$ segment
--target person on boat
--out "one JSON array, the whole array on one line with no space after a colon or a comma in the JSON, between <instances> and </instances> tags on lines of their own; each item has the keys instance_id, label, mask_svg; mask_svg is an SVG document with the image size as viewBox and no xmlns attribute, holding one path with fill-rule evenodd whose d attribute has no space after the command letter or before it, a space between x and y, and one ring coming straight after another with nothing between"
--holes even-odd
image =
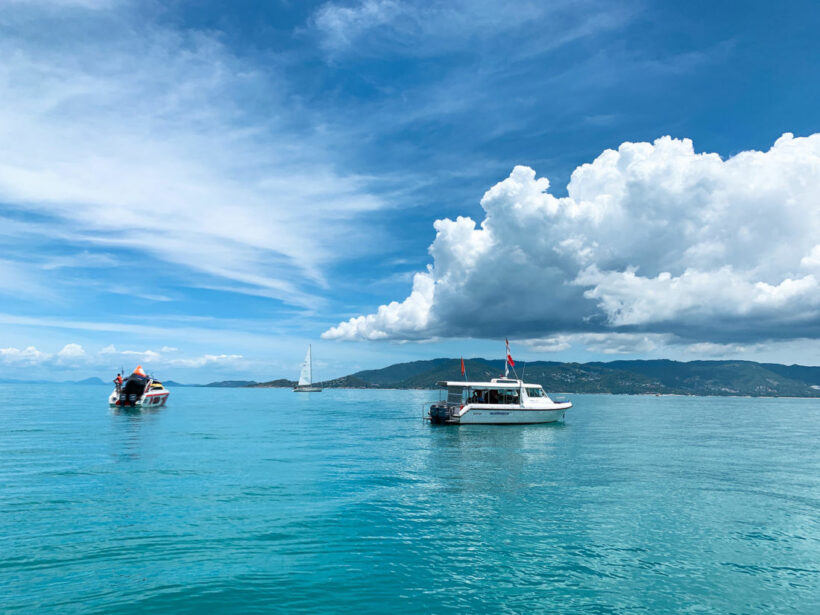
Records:
<instances>
[{"instance_id":1,"label":"person on boat","mask_svg":"<svg viewBox=\"0 0 820 615\"><path fill-rule=\"evenodd\" d=\"M114 381L117 393L118 397L121 392L123 380L121 374L117 372L117 375Z\"/></svg>"}]
</instances>

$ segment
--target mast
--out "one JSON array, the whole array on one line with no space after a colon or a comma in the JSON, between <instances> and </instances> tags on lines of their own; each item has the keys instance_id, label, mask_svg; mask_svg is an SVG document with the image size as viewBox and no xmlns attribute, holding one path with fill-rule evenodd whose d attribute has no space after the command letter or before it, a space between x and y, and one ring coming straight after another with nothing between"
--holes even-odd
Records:
<instances>
[{"instance_id":1,"label":"mast","mask_svg":"<svg viewBox=\"0 0 820 615\"><path fill-rule=\"evenodd\" d=\"M504 373L504 377L508 379L509 369L509 364L508 357L510 353L509 348L509 344L505 337L506 348L505 346L505 357L504 364L505 362L504 369L505 369Z\"/></svg>"},{"instance_id":2,"label":"mast","mask_svg":"<svg viewBox=\"0 0 820 615\"><path fill-rule=\"evenodd\" d=\"M309 344L308 356L309 358L309 383L312 384L312 353L311 344Z\"/></svg>"}]
</instances>

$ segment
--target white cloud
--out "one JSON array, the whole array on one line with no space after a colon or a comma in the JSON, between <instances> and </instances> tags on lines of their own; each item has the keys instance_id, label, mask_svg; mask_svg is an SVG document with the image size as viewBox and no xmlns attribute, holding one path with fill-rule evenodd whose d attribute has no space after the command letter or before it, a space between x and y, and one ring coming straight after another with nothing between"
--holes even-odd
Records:
<instances>
[{"instance_id":1,"label":"white cloud","mask_svg":"<svg viewBox=\"0 0 820 615\"><path fill-rule=\"evenodd\" d=\"M393 0L364 0L358 4L350 6L341 6L330 2L323 5L319 8L313 18L314 25L324 34L323 43L326 49L334 49L347 47L357 38L369 29L388 23L398 15L402 10L401 4Z\"/></svg>"},{"instance_id":2,"label":"white cloud","mask_svg":"<svg viewBox=\"0 0 820 615\"><path fill-rule=\"evenodd\" d=\"M767 152L746 151L724 161L716 154L696 154L691 141L663 137L652 143L625 143L573 171L566 198L550 195L548 180L527 167L516 167L508 178L492 187L480 201L486 215L479 226L471 218L437 220L436 237L429 249L433 262L427 272L416 274L409 299L381 306L374 314L353 318L325 332L326 339L420 339L455 336L549 338L548 347L561 347L565 342L556 334L621 332L634 334L636 328L658 334L686 333L691 341L725 342L772 338L796 338L820 334L820 285L815 274L804 271L812 265L820 230L820 134L798 139L786 133Z\"/></svg>"},{"instance_id":3,"label":"white cloud","mask_svg":"<svg viewBox=\"0 0 820 615\"><path fill-rule=\"evenodd\" d=\"M70 343L64 346L57 354L57 361L61 364L74 364L88 357L84 349L80 344Z\"/></svg>"},{"instance_id":4,"label":"white cloud","mask_svg":"<svg viewBox=\"0 0 820 615\"><path fill-rule=\"evenodd\" d=\"M230 365L234 365L243 359L243 355L233 354L221 354L217 355L211 354L206 354L198 357L183 359L174 359L168 362L170 365L178 367L187 367L200 368L205 366L214 365L223 366Z\"/></svg>"},{"instance_id":5,"label":"white cloud","mask_svg":"<svg viewBox=\"0 0 820 615\"><path fill-rule=\"evenodd\" d=\"M177 367L236 366L243 358L241 354L205 354L194 357L182 357L170 358L165 355L178 353L179 349L164 345L159 351L153 350L119 350L112 343L100 350L97 354L98 364L103 365L109 365L113 362L122 361L129 365L134 364L149 365L154 368L165 367ZM61 355L69 346L83 349L75 344L70 344L61 351Z\"/></svg>"},{"instance_id":6,"label":"white cloud","mask_svg":"<svg viewBox=\"0 0 820 615\"><path fill-rule=\"evenodd\" d=\"M751 345L734 343L725 344L708 342L698 342L698 343L687 345L684 350L695 356L726 357L741 355L753 351L761 349L764 345L756 344Z\"/></svg>"},{"instance_id":7,"label":"white cloud","mask_svg":"<svg viewBox=\"0 0 820 615\"><path fill-rule=\"evenodd\" d=\"M42 351L32 345L22 349L13 347L0 348L0 363L11 368L23 368L27 369L39 367L50 369L58 365L61 369L77 368L115 371L121 367L128 373L139 364L152 371L174 368L186 369L215 368L234 370L245 369L252 365L240 354L225 354L207 353L196 356L168 357L165 353L170 354L179 352L177 348L163 347L161 351L149 350L121 350L110 344L96 352L89 353L79 344L69 343L56 353Z\"/></svg>"},{"instance_id":8,"label":"white cloud","mask_svg":"<svg viewBox=\"0 0 820 615\"><path fill-rule=\"evenodd\" d=\"M101 253L92 253L84 250L82 253L77 254L54 257L44 262L41 267L46 270L56 270L66 268L84 268L95 267L106 268L115 267L121 265L120 261L110 255Z\"/></svg>"},{"instance_id":9,"label":"white cloud","mask_svg":"<svg viewBox=\"0 0 820 615\"><path fill-rule=\"evenodd\" d=\"M801 259L801 265L806 268L816 268L820 269L820 244L813 247L810 253Z\"/></svg>"},{"instance_id":10,"label":"white cloud","mask_svg":"<svg viewBox=\"0 0 820 615\"><path fill-rule=\"evenodd\" d=\"M316 10L310 21L311 28L319 35L319 43L331 57L347 53L382 55L390 52L405 55L428 56L454 51L463 53L465 46L481 40L485 48L488 41L508 40L515 32L517 56L525 56L556 47L586 36L621 25L631 17L630 8L592 0L581 2L519 2L513 5L495 0L454 0L444 3L420 2L416 0L358 0L350 2L326 2Z\"/></svg>"},{"instance_id":11,"label":"white cloud","mask_svg":"<svg viewBox=\"0 0 820 615\"><path fill-rule=\"evenodd\" d=\"M121 0L1 0L0 4L15 5L13 4L24 5L28 7L35 6L62 8L74 8L74 7L93 10L101 10L110 8L121 2Z\"/></svg>"},{"instance_id":12,"label":"white cloud","mask_svg":"<svg viewBox=\"0 0 820 615\"><path fill-rule=\"evenodd\" d=\"M53 355L43 352L33 346L29 346L23 349L13 348L15 347L0 348L0 358L5 364L20 365L38 365L52 358Z\"/></svg>"},{"instance_id":13,"label":"white cloud","mask_svg":"<svg viewBox=\"0 0 820 615\"><path fill-rule=\"evenodd\" d=\"M136 31L114 13L77 10L67 6L56 15L39 5L14 4L0 15L5 34L0 41L0 170L0 198L5 206L36 215L41 236L59 235L78 244L131 248L199 273L193 278L204 284L227 279L239 288L260 289L279 299L303 306L315 306L322 301L305 287L325 284L322 267L338 257L337 238L345 235L353 249L366 250L369 243L354 241L365 230L359 214L381 206L381 201L367 193L363 178L338 174L332 162L332 135L314 133L297 98L290 95L287 80L271 66L253 67L233 56L215 35L192 31L181 33L146 24ZM264 112L244 103L250 99L264 102ZM335 232L316 232L316 219ZM51 37L34 36L44 31L54 31Z\"/></svg>"},{"instance_id":14,"label":"white cloud","mask_svg":"<svg viewBox=\"0 0 820 615\"><path fill-rule=\"evenodd\" d=\"M0 294L5 294L17 297L24 297L47 301L54 300L53 290L46 285L38 274L37 268L26 262L18 262L0 258Z\"/></svg>"},{"instance_id":15,"label":"white cloud","mask_svg":"<svg viewBox=\"0 0 820 615\"><path fill-rule=\"evenodd\" d=\"M522 342L531 350L546 353L561 352L570 349L576 339L573 335L555 335L555 336L525 340Z\"/></svg>"},{"instance_id":16,"label":"white cloud","mask_svg":"<svg viewBox=\"0 0 820 615\"><path fill-rule=\"evenodd\" d=\"M113 344L105 347L99 351L99 355L108 359L112 357L117 357L122 360L135 361L139 363L146 363L146 364L159 362L163 358L161 353L153 350L118 350Z\"/></svg>"},{"instance_id":17,"label":"white cloud","mask_svg":"<svg viewBox=\"0 0 820 615\"><path fill-rule=\"evenodd\" d=\"M69 365L73 366L88 359L87 353L81 345L74 343L69 343L56 353L41 351L32 345L22 349L12 347L0 348L0 361L10 365L33 366L52 363L63 366Z\"/></svg>"},{"instance_id":18,"label":"white cloud","mask_svg":"<svg viewBox=\"0 0 820 615\"><path fill-rule=\"evenodd\" d=\"M533 351L546 353L559 352L570 349L574 346L581 345L587 350L604 354L645 354L667 345L673 341L673 337L667 334L637 333L579 333L575 334L561 334L545 338L539 338L522 340L523 344Z\"/></svg>"},{"instance_id":19,"label":"white cloud","mask_svg":"<svg viewBox=\"0 0 820 615\"><path fill-rule=\"evenodd\" d=\"M694 314L702 316L746 316L756 313L779 312L783 307L793 307L792 313L782 315L794 319L815 315L820 302L817 279L811 274L796 280L788 278L775 285L750 281L746 272L737 273L729 266L713 271L686 270L676 277L665 271L652 278L640 277L633 268L626 271L601 273L594 267L583 271L572 283L591 288L584 293L585 297L596 300L612 325L637 325L674 320ZM807 311L797 310L802 306Z\"/></svg>"},{"instance_id":20,"label":"white cloud","mask_svg":"<svg viewBox=\"0 0 820 615\"><path fill-rule=\"evenodd\" d=\"M433 298L434 282L428 273L419 273L414 277L413 288L410 296L401 303L395 302L379 307L377 313L353 318L325 332L322 337L326 339L350 338L375 340L393 337L407 337L414 338L425 334L429 327L430 307Z\"/></svg>"}]
</instances>

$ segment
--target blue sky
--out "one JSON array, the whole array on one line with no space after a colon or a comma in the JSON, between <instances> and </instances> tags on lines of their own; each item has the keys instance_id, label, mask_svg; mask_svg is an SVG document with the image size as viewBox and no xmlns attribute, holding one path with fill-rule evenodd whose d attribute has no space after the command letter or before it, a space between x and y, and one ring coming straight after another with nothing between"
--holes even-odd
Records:
<instances>
[{"instance_id":1,"label":"blue sky","mask_svg":"<svg viewBox=\"0 0 820 615\"><path fill-rule=\"evenodd\" d=\"M222 378L294 378L308 342L313 343L321 378L401 361L446 356L500 356L504 337L510 336L516 356L529 360L607 360L623 358L736 358L820 364L820 178L818 41L820 10L815 2L687 2L411 2L396 0L329 2L131 2L127 0L34 0L0 4L0 305L0 363L7 377L86 377L142 362L162 377L195 383Z\"/></svg>"}]
</instances>

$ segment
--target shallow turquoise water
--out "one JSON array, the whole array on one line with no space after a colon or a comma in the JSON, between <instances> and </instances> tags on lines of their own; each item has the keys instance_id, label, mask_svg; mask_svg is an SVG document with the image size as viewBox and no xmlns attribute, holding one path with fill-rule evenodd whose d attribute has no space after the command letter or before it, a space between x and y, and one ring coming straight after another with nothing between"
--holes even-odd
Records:
<instances>
[{"instance_id":1,"label":"shallow turquoise water","mask_svg":"<svg viewBox=\"0 0 820 615\"><path fill-rule=\"evenodd\" d=\"M150 414L119 414L107 410L107 387L0 385L0 610L6 612L327 612L820 613L820 402L809 400L690 398L575 395L565 425L436 427L421 422L421 405L437 396L429 391L334 391L299 395L283 390L173 388L168 406Z\"/></svg>"}]
</instances>

